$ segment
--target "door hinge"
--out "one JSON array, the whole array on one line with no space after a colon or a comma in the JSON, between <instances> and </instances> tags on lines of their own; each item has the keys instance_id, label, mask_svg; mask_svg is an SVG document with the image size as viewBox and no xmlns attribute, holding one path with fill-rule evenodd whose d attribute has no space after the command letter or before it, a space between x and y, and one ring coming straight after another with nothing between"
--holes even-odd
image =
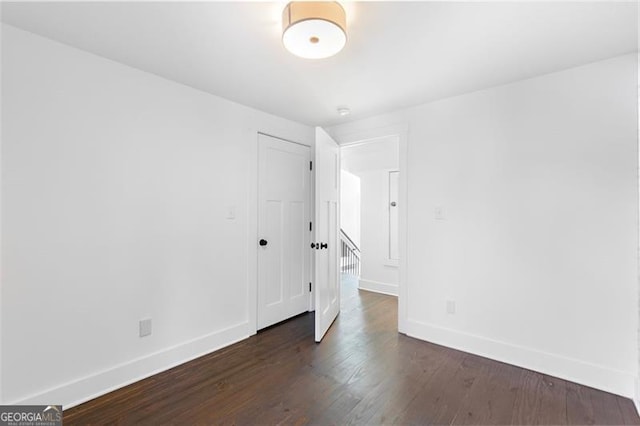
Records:
<instances>
[{"instance_id":1,"label":"door hinge","mask_svg":"<svg viewBox=\"0 0 640 426\"><path fill-rule=\"evenodd\" d=\"M313 291L312 290L312 284L310 281L309 286L309 292Z\"/></svg>"},{"instance_id":2,"label":"door hinge","mask_svg":"<svg viewBox=\"0 0 640 426\"><path fill-rule=\"evenodd\" d=\"M312 231L312 222L310 222L309 225L309 231Z\"/></svg>"},{"instance_id":3,"label":"door hinge","mask_svg":"<svg viewBox=\"0 0 640 426\"><path fill-rule=\"evenodd\" d=\"M313 170L313 163L314 162L310 161L310 170Z\"/></svg>"}]
</instances>

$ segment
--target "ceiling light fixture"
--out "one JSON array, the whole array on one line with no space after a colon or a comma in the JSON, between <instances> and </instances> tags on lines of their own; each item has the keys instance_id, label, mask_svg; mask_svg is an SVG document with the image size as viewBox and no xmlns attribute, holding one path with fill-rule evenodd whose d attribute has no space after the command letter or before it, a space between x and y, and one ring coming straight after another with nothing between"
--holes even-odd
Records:
<instances>
[{"instance_id":1,"label":"ceiling light fixture","mask_svg":"<svg viewBox=\"0 0 640 426\"><path fill-rule=\"evenodd\" d=\"M299 57L311 59L327 58L336 54L345 46L347 38L346 33L346 15L344 9L339 3L322 1L317 2L293 1L284 8L282 25L283 29L282 41L287 50Z\"/></svg>"}]
</instances>

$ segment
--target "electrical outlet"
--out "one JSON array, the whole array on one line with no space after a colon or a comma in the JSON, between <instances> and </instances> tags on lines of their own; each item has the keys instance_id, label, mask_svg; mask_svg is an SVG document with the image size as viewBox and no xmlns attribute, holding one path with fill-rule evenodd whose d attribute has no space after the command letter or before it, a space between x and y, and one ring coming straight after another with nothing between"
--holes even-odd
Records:
<instances>
[{"instance_id":1,"label":"electrical outlet","mask_svg":"<svg viewBox=\"0 0 640 426\"><path fill-rule=\"evenodd\" d=\"M152 321L149 317L149 319L144 319L139 321L139 335L140 337L144 337L152 334Z\"/></svg>"},{"instance_id":2,"label":"electrical outlet","mask_svg":"<svg viewBox=\"0 0 640 426\"><path fill-rule=\"evenodd\" d=\"M448 300L446 303L446 310L448 314L454 315L456 312L456 305L455 301L451 300Z\"/></svg>"},{"instance_id":3,"label":"electrical outlet","mask_svg":"<svg viewBox=\"0 0 640 426\"><path fill-rule=\"evenodd\" d=\"M227 211L226 218L230 220L234 220L236 217L236 206L227 206Z\"/></svg>"}]
</instances>

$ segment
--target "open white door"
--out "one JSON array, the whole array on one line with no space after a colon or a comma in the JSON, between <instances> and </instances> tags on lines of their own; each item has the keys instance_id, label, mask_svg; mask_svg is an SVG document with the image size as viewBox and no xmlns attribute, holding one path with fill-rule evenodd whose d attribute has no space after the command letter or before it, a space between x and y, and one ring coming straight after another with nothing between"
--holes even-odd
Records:
<instances>
[{"instance_id":1,"label":"open white door","mask_svg":"<svg viewBox=\"0 0 640 426\"><path fill-rule=\"evenodd\" d=\"M339 234L339 174L340 170L339 159L339 148L335 141L321 128L316 128L315 155L315 223L314 255L315 259L315 341L319 343L339 313L340 307L340 282L338 262Z\"/></svg>"}]
</instances>

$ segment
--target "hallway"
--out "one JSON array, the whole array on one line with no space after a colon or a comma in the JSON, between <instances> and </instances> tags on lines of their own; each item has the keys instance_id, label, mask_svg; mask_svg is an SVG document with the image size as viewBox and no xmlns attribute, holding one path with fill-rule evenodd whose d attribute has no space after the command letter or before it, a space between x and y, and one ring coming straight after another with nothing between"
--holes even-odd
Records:
<instances>
[{"instance_id":1,"label":"hallway","mask_svg":"<svg viewBox=\"0 0 640 426\"><path fill-rule=\"evenodd\" d=\"M343 279L341 313L321 344L313 343L313 314L304 314L282 324L267 329L244 341L65 411L65 424L260 424L640 424L631 401L610 394L516 367L413 339L397 333L397 298L358 290L354 279Z\"/></svg>"}]
</instances>

